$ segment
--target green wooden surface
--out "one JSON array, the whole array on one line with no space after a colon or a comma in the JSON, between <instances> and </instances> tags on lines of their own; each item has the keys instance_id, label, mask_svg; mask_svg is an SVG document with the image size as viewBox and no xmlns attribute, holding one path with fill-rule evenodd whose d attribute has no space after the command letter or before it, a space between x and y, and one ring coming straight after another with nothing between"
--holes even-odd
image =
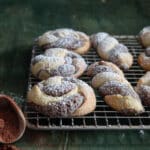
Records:
<instances>
[{"instance_id":1,"label":"green wooden surface","mask_svg":"<svg viewBox=\"0 0 150 150\"><path fill-rule=\"evenodd\" d=\"M25 93L27 81L32 42L39 35L47 30L62 27L67 27L77 29L85 32L89 34L99 31L105 31L114 34L136 34L145 26L150 25L150 0L76 0L0 0L0 90L7 93L11 92L18 96L22 95ZM33 150L66 149L70 150L83 149L89 150L102 149L113 149L117 150L126 149L135 149L139 150L144 149L149 149L150 143L150 131L45 131L35 131L27 130L25 134L21 140L15 143L15 145L24 150Z\"/></svg>"}]
</instances>

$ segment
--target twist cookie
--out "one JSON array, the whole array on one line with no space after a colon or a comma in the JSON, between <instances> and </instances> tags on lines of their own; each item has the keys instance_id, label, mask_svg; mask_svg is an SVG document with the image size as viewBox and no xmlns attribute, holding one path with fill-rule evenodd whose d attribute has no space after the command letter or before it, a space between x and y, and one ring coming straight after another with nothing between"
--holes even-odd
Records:
<instances>
[{"instance_id":1,"label":"twist cookie","mask_svg":"<svg viewBox=\"0 0 150 150\"><path fill-rule=\"evenodd\" d=\"M91 112L95 109L96 105L96 100L95 95L93 90L89 85L82 81L78 79L70 77L66 77L56 76L54 77L49 78L46 80L44 80L36 85L34 85L32 89L28 92L28 101L31 106L36 110L42 113L51 117L59 117L78 116L85 115Z\"/></svg>"},{"instance_id":2,"label":"twist cookie","mask_svg":"<svg viewBox=\"0 0 150 150\"><path fill-rule=\"evenodd\" d=\"M132 56L129 52L127 47L124 45L118 42L118 40L111 36L107 33L103 32L100 32L91 36L91 42L94 48L96 48L99 55L102 59L107 60L115 64L120 67L120 68L124 70L128 70L132 65L133 61L133 57Z\"/></svg>"},{"instance_id":3,"label":"twist cookie","mask_svg":"<svg viewBox=\"0 0 150 150\"><path fill-rule=\"evenodd\" d=\"M49 78L47 77L56 76L68 76L77 77L81 76L86 69L87 67L87 65L84 59L79 55L73 52L69 51L65 50L67 49L57 48L53 48L45 51L46 52L42 55L38 55L32 59L31 66L31 70L34 76L42 80Z\"/></svg>"},{"instance_id":4,"label":"twist cookie","mask_svg":"<svg viewBox=\"0 0 150 150\"><path fill-rule=\"evenodd\" d=\"M136 90L140 97L144 105L146 105L150 106L150 71L148 72L147 72L144 76L139 79L138 84L137 82Z\"/></svg>"},{"instance_id":5,"label":"twist cookie","mask_svg":"<svg viewBox=\"0 0 150 150\"><path fill-rule=\"evenodd\" d=\"M138 62L143 69L149 71L150 71L150 26L143 28L139 35L140 40L143 46L146 47L145 52L140 54L138 58Z\"/></svg>"},{"instance_id":6,"label":"twist cookie","mask_svg":"<svg viewBox=\"0 0 150 150\"><path fill-rule=\"evenodd\" d=\"M138 58L138 62L141 67L145 70L150 71L150 47L148 47L147 49L146 47L145 53L141 53Z\"/></svg>"},{"instance_id":7,"label":"twist cookie","mask_svg":"<svg viewBox=\"0 0 150 150\"><path fill-rule=\"evenodd\" d=\"M37 41L39 46L45 48L43 49L54 48L65 48L69 50L71 50L77 53L82 54L86 53L89 50L90 46L90 42L89 38L85 33L73 30L74 29L61 28L63 29L58 29L50 31L47 32L40 36L39 36Z\"/></svg>"},{"instance_id":8,"label":"twist cookie","mask_svg":"<svg viewBox=\"0 0 150 150\"><path fill-rule=\"evenodd\" d=\"M150 47L150 26L146 26L148 27L145 27L140 31L139 36L141 42L144 47Z\"/></svg>"},{"instance_id":9,"label":"twist cookie","mask_svg":"<svg viewBox=\"0 0 150 150\"><path fill-rule=\"evenodd\" d=\"M87 75L93 77L92 80L92 86L97 89L98 89L99 93L103 96L106 103L111 107L116 110L125 114L138 114L143 112L144 110L143 105L142 107L141 101L139 97L132 87L130 83L126 80L121 70L115 65L109 62L103 61L99 61L101 62L97 62L89 66L87 71Z\"/></svg>"}]
</instances>

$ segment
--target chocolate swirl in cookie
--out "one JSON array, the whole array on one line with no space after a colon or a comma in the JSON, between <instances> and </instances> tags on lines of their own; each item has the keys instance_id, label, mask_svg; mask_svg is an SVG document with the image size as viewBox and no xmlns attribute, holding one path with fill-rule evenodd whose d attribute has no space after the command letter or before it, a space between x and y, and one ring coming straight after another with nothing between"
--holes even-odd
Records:
<instances>
[{"instance_id":1,"label":"chocolate swirl in cookie","mask_svg":"<svg viewBox=\"0 0 150 150\"><path fill-rule=\"evenodd\" d=\"M109 61L110 61L115 64L120 68L124 68L122 69L126 70L130 67L125 63L123 63L123 58L124 60L126 56L127 57L128 54L129 56L129 52L127 47L122 44L119 44L117 45L110 51L109 56Z\"/></svg>"},{"instance_id":2,"label":"chocolate swirl in cookie","mask_svg":"<svg viewBox=\"0 0 150 150\"><path fill-rule=\"evenodd\" d=\"M140 31L139 36L140 41L144 47L150 47L150 26L146 26L148 27L145 27Z\"/></svg>"},{"instance_id":3,"label":"chocolate swirl in cookie","mask_svg":"<svg viewBox=\"0 0 150 150\"><path fill-rule=\"evenodd\" d=\"M93 76L99 73L106 72L114 72L115 74L115 71L111 68L107 66L102 65L100 66L101 65L96 65L94 69L93 67L93 70L91 74L91 76Z\"/></svg>"},{"instance_id":4,"label":"chocolate swirl in cookie","mask_svg":"<svg viewBox=\"0 0 150 150\"><path fill-rule=\"evenodd\" d=\"M43 106L35 105L34 103L30 103L30 105L38 111L42 113L51 117L66 117L71 116L72 112L73 113L79 108L83 101L83 97L81 95L77 94L75 95L68 97L70 98L65 98L65 99L59 102L51 103L48 104L48 106Z\"/></svg>"},{"instance_id":5,"label":"chocolate swirl in cookie","mask_svg":"<svg viewBox=\"0 0 150 150\"><path fill-rule=\"evenodd\" d=\"M138 62L143 69L147 71L150 71L150 47L147 47L145 50L145 52L140 54L138 58Z\"/></svg>"},{"instance_id":6,"label":"chocolate swirl in cookie","mask_svg":"<svg viewBox=\"0 0 150 150\"><path fill-rule=\"evenodd\" d=\"M142 105L139 97L132 87L130 83L127 81L122 73L122 71L115 65L109 62L103 61L99 62L97 62L89 66L87 72L88 75L93 77L92 80L92 86L98 90L100 94L100 95L104 96L105 101L109 106L118 111L127 114L136 114L140 113L144 111L144 109Z\"/></svg>"},{"instance_id":7,"label":"chocolate swirl in cookie","mask_svg":"<svg viewBox=\"0 0 150 150\"><path fill-rule=\"evenodd\" d=\"M150 47L147 47L145 50L146 55L150 57Z\"/></svg>"},{"instance_id":8,"label":"chocolate swirl in cookie","mask_svg":"<svg viewBox=\"0 0 150 150\"><path fill-rule=\"evenodd\" d=\"M83 46L84 42L84 40L83 39L79 41L76 36L66 35L68 36L61 38L62 37L58 37L59 39L55 42L51 44L50 43L48 47L48 44L47 47L52 48L56 48L61 47L73 50Z\"/></svg>"},{"instance_id":9,"label":"chocolate swirl in cookie","mask_svg":"<svg viewBox=\"0 0 150 150\"><path fill-rule=\"evenodd\" d=\"M148 27L144 27L139 34L139 38L144 48L145 46L145 51L139 55L138 60L139 65L145 70L148 71L150 71L150 26L146 26Z\"/></svg>"},{"instance_id":10,"label":"chocolate swirl in cookie","mask_svg":"<svg viewBox=\"0 0 150 150\"><path fill-rule=\"evenodd\" d=\"M67 81L61 81L63 82L59 85L60 84L52 85L48 85L44 86L41 90L47 94L48 95L57 96L61 96L69 92L75 88L75 84L72 83Z\"/></svg>"},{"instance_id":11,"label":"chocolate swirl in cookie","mask_svg":"<svg viewBox=\"0 0 150 150\"><path fill-rule=\"evenodd\" d=\"M120 43L119 42L119 41L112 36L107 33L101 32L100 32L91 36L91 42L94 48L96 48L97 51L99 55L102 59L107 60L112 62L118 66L122 69L124 70L128 70L131 66L133 62L133 58L131 54L129 53L128 48L124 45Z\"/></svg>"},{"instance_id":12,"label":"chocolate swirl in cookie","mask_svg":"<svg viewBox=\"0 0 150 150\"><path fill-rule=\"evenodd\" d=\"M36 85L29 91L28 96L29 103L33 108L42 113L46 115L48 115L52 117L66 117L76 115L82 115L86 114L90 112L94 109L96 104L96 100L94 96L93 97L94 93L90 87L85 83L84 82L74 78L68 77L70 78L66 77L55 76L41 82ZM90 96L86 95L85 91L90 93ZM88 105L90 108L88 111ZM89 106L90 103L91 106Z\"/></svg>"},{"instance_id":13,"label":"chocolate swirl in cookie","mask_svg":"<svg viewBox=\"0 0 150 150\"><path fill-rule=\"evenodd\" d=\"M141 77L137 83L136 90L137 91L139 95L142 100L142 101L144 104L145 105L150 106L150 71L148 71L145 75Z\"/></svg>"},{"instance_id":14,"label":"chocolate swirl in cookie","mask_svg":"<svg viewBox=\"0 0 150 150\"><path fill-rule=\"evenodd\" d=\"M83 32L75 31L71 29L65 29L61 28L63 29L58 29L51 31L49 31L45 33L38 38L38 43L40 47L41 45L44 49L53 48L64 48L75 51L80 54L84 53L89 49L90 45L89 37L84 33Z\"/></svg>"},{"instance_id":15,"label":"chocolate swirl in cookie","mask_svg":"<svg viewBox=\"0 0 150 150\"><path fill-rule=\"evenodd\" d=\"M142 85L138 87L138 91L137 91L140 96L140 97L142 100L144 105L150 106L150 86L144 85Z\"/></svg>"},{"instance_id":16,"label":"chocolate swirl in cookie","mask_svg":"<svg viewBox=\"0 0 150 150\"><path fill-rule=\"evenodd\" d=\"M87 66L83 58L79 55L73 52L69 51L65 50L67 49L56 48L52 48L54 49L49 49L45 51L44 55L39 55L33 58L32 61L31 70L34 76L35 76L40 79L47 79L48 77L60 75L58 76L70 76L79 77L85 71Z\"/></svg>"},{"instance_id":17,"label":"chocolate swirl in cookie","mask_svg":"<svg viewBox=\"0 0 150 150\"><path fill-rule=\"evenodd\" d=\"M119 94L123 96L131 96L138 99L140 98L138 96L133 89L129 87L130 86L125 83L123 83L116 81L109 81L105 83L100 87L98 88L100 89L98 89L101 95L102 94L103 96L110 95Z\"/></svg>"},{"instance_id":18,"label":"chocolate swirl in cookie","mask_svg":"<svg viewBox=\"0 0 150 150\"><path fill-rule=\"evenodd\" d=\"M99 61L101 62L96 62L92 64L88 67L87 74L88 76L92 76L92 77L99 73L108 72L115 73L119 75L124 77L124 75L122 71L117 67L113 64L111 63L109 63L105 61Z\"/></svg>"}]
</instances>

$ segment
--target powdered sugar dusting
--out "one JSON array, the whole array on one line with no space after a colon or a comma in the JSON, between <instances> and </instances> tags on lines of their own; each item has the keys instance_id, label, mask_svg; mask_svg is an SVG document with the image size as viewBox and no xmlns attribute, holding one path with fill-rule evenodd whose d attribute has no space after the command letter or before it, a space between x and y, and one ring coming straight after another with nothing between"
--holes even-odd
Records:
<instances>
[{"instance_id":1,"label":"powdered sugar dusting","mask_svg":"<svg viewBox=\"0 0 150 150\"><path fill-rule=\"evenodd\" d=\"M93 45L97 50L99 55L104 59L108 60L116 64L121 68L125 70L130 68L130 64L128 64L128 59L127 60L124 56L120 56L124 54L121 53L128 53L128 56L125 57L129 57L129 59L132 59L132 55L130 56L129 56L130 54L127 47L124 45L119 43L118 40L106 33L101 32L91 36L91 40Z\"/></svg>"},{"instance_id":2,"label":"powdered sugar dusting","mask_svg":"<svg viewBox=\"0 0 150 150\"><path fill-rule=\"evenodd\" d=\"M76 70L74 66L69 64L67 64L60 66L58 69L58 70L60 74L61 75L66 76L70 76L74 74Z\"/></svg>"},{"instance_id":3,"label":"powdered sugar dusting","mask_svg":"<svg viewBox=\"0 0 150 150\"><path fill-rule=\"evenodd\" d=\"M73 58L71 59L78 58L82 58L81 55L78 54L70 51L71 52L68 52L67 56Z\"/></svg>"},{"instance_id":4,"label":"powdered sugar dusting","mask_svg":"<svg viewBox=\"0 0 150 150\"><path fill-rule=\"evenodd\" d=\"M67 93L76 87L76 85L70 82L66 81L62 81L62 83L61 84L49 85L43 86L42 90L47 94L49 95L56 96L61 96Z\"/></svg>"},{"instance_id":5,"label":"powdered sugar dusting","mask_svg":"<svg viewBox=\"0 0 150 150\"><path fill-rule=\"evenodd\" d=\"M68 50L61 48L49 48L51 49L47 49L44 53L45 56L49 56L50 57L54 56L61 57L65 57L67 55L68 51Z\"/></svg>"},{"instance_id":6,"label":"powdered sugar dusting","mask_svg":"<svg viewBox=\"0 0 150 150\"><path fill-rule=\"evenodd\" d=\"M118 44L111 50L110 55L122 53L128 53L129 52L128 49L125 45L121 44ZM112 53L111 54L111 52L112 52Z\"/></svg>"},{"instance_id":7,"label":"powdered sugar dusting","mask_svg":"<svg viewBox=\"0 0 150 150\"><path fill-rule=\"evenodd\" d=\"M146 55L150 57L150 47L147 47L145 50Z\"/></svg>"},{"instance_id":8,"label":"powdered sugar dusting","mask_svg":"<svg viewBox=\"0 0 150 150\"><path fill-rule=\"evenodd\" d=\"M120 82L116 81L109 81L105 83L99 88L99 92L104 96L109 95L119 94L123 96L131 96L137 98L138 98L138 96L135 91L131 88L125 83Z\"/></svg>"},{"instance_id":9,"label":"powdered sugar dusting","mask_svg":"<svg viewBox=\"0 0 150 150\"><path fill-rule=\"evenodd\" d=\"M37 55L39 56L35 56L32 60L32 65L34 65L39 62L42 61L46 61L50 63L54 63L52 64L56 63L57 64L59 62L64 62L64 59L62 57L58 57L52 56L54 57L49 57L42 55Z\"/></svg>"},{"instance_id":10,"label":"powdered sugar dusting","mask_svg":"<svg viewBox=\"0 0 150 150\"><path fill-rule=\"evenodd\" d=\"M50 116L56 117L54 116L59 117L65 117L69 116L79 108L83 102L84 99L82 95L78 94L75 94L68 97L65 97L62 101L53 103L49 103L49 111L48 109L49 113L50 114L52 115Z\"/></svg>"},{"instance_id":11,"label":"powdered sugar dusting","mask_svg":"<svg viewBox=\"0 0 150 150\"><path fill-rule=\"evenodd\" d=\"M78 48L82 46L83 46L83 41L77 39L71 36L69 36L64 38L60 38L55 42L51 43L51 47L61 47L70 49L74 49L73 50Z\"/></svg>"},{"instance_id":12,"label":"powdered sugar dusting","mask_svg":"<svg viewBox=\"0 0 150 150\"><path fill-rule=\"evenodd\" d=\"M76 73L79 69L80 65L83 69L83 71L85 70L87 66L85 61L80 55L73 52L68 51L65 49L60 48L60 52L58 49L58 51L54 49L56 48L47 50L44 55L39 55L34 58L33 57L32 63L33 67L36 63L42 62L44 67L43 69L42 66L36 74L40 74L39 73L40 70L40 72L45 70L49 75L50 76L54 76L59 75L64 77L67 76L71 76ZM46 65L43 64L46 63ZM58 57L59 56L61 57Z\"/></svg>"},{"instance_id":13,"label":"powdered sugar dusting","mask_svg":"<svg viewBox=\"0 0 150 150\"><path fill-rule=\"evenodd\" d=\"M123 60L124 63L122 63L122 59L125 59L125 55L129 55L131 53L128 52L128 48L122 44L119 44L115 46L109 53L109 58L108 59L112 62L116 64L121 68L125 70L129 68L129 66L127 62L126 64Z\"/></svg>"},{"instance_id":14,"label":"powdered sugar dusting","mask_svg":"<svg viewBox=\"0 0 150 150\"><path fill-rule=\"evenodd\" d=\"M137 89L137 91L140 97L144 102L146 105L150 105L150 86L144 85L140 85Z\"/></svg>"},{"instance_id":15,"label":"powdered sugar dusting","mask_svg":"<svg viewBox=\"0 0 150 150\"><path fill-rule=\"evenodd\" d=\"M97 48L98 44L104 40L108 35L108 34L104 32L100 32L91 36L91 40L94 47Z\"/></svg>"},{"instance_id":16,"label":"powdered sugar dusting","mask_svg":"<svg viewBox=\"0 0 150 150\"><path fill-rule=\"evenodd\" d=\"M39 62L40 61L44 60L45 58L45 56L43 55L39 55L35 57L34 57L31 62L32 62L33 65Z\"/></svg>"},{"instance_id":17,"label":"powdered sugar dusting","mask_svg":"<svg viewBox=\"0 0 150 150\"><path fill-rule=\"evenodd\" d=\"M118 73L116 72L111 68L108 66L100 65L98 65L94 67L92 71L92 76L96 75L98 73L107 72L111 72Z\"/></svg>"},{"instance_id":18,"label":"powdered sugar dusting","mask_svg":"<svg viewBox=\"0 0 150 150\"><path fill-rule=\"evenodd\" d=\"M144 27L140 33L141 35L147 33L147 32L150 33L150 26L146 26L148 27Z\"/></svg>"},{"instance_id":19,"label":"powdered sugar dusting","mask_svg":"<svg viewBox=\"0 0 150 150\"><path fill-rule=\"evenodd\" d=\"M86 40L88 40L82 36L79 35L81 34L71 29L56 29L58 30L51 31L46 34L43 35L43 39L45 35L46 36L50 39L49 40L47 44L50 44L50 47L54 47L59 48L57 47L63 48L67 48L73 50L83 46L85 41ZM51 36L56 37L52 39L48 37L53 37ZM54 39L56 40L53 40Z\"/></svg>"},{"instance_id":20,"label":"powdered sugar dusting","mask_svg":"<svg viewBox=\"0 0 150 150\"><path fill-rule=\"evenodd\" d=\"M111 36L107 36L102 42L98 43L98 46L99 50L106 51L106 52L110 50L119 43L118 42L115 38L114 38Z\"/></svg>"},{"instance_id":21,"label":"powdered sugar dusting","mask_svg":"<svg viewBox=\"0 0 150 150\"><path fill-rule=\"evenodd\" d=\"M71 77L64 77L63 79L64 81L68 81L73 83L77 83L78 81L78 79Z\"/></svg>"},{"instance_id":22,"label":"powdered sugar dusting","mask_svg":"<svg viewBox=\"0 0 150 150\"><path fill-rule=\"evenodd\" d=\"M142 62L144 66L145 63L145 65L149 64L150 66L150 57L148 55L147 57L145 53L143 53L139 56L141 56L143 60Z\"/></svg>"},{"instance_id":23,"label":"powdered sugar dusting","mask_svg":"<svg viewBox=\"0 0 150 150\"><path fill-rule=\"evenodd\" d=\"M65 57L65 63L68 64L72 64L72 58L69 57Z\"/></svg>"},{"instance_id":24,"label":"powdered sugar dusting","mask_svg":"<svg viewBox=\"0 0 150 150\"><path fill-rule=\"evenodd\" d=\"M53 117L56 116L56 117L67 116L71 115L74 112L81 106L84 101L84 96L77 90L79 87L79 82L81 81L75 78L69 77L62 78L64 77L57 76L57 77L53 77L43 81L38 84L38 86L42 92L43 91L45 94L49 95L50 99L58 99L58 100L53 101L49 100L48 105L44 106L44 109L47 109L46 112ZM57 79L58 77L58 82L57 83ZM81 82L83 82L82 80Z\"/></svg>"}]
</instances>

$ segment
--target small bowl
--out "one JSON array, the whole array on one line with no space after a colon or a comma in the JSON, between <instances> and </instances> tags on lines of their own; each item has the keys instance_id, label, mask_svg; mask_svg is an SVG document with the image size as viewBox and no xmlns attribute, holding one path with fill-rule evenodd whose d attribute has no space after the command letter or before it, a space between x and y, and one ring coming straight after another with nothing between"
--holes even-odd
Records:
<instances>
[{"instance_id":1,"label":"small bowl","mask_svg":"<svg viewBox=\"0 0 150 150\"><path fill-rule=\"evenodd\" d=\"M17 126L17 128L16 133L13 133L13 138L9 138L9 140L5 140L5 138L3 138L2 133L1 131L0 136L0 142L6 144L14 143L15 142L20 139L23 135L25 131L26 125L26 121L23 113L19 107L13 99L6 95L4 95L0 94L0 119L3 119L4 121L4 130L5 128L5 124L6 126L5 121L6 123L9 119L9 114L12 113L16 116L15 119L14 123L12 119L13 125L16 124ZM6 117L2 116L2 113L7 113L8 117ZM3 135L7 134L4 131ZM8 129L9 131L9 128Z\"/></svg>"}]
</instances>

